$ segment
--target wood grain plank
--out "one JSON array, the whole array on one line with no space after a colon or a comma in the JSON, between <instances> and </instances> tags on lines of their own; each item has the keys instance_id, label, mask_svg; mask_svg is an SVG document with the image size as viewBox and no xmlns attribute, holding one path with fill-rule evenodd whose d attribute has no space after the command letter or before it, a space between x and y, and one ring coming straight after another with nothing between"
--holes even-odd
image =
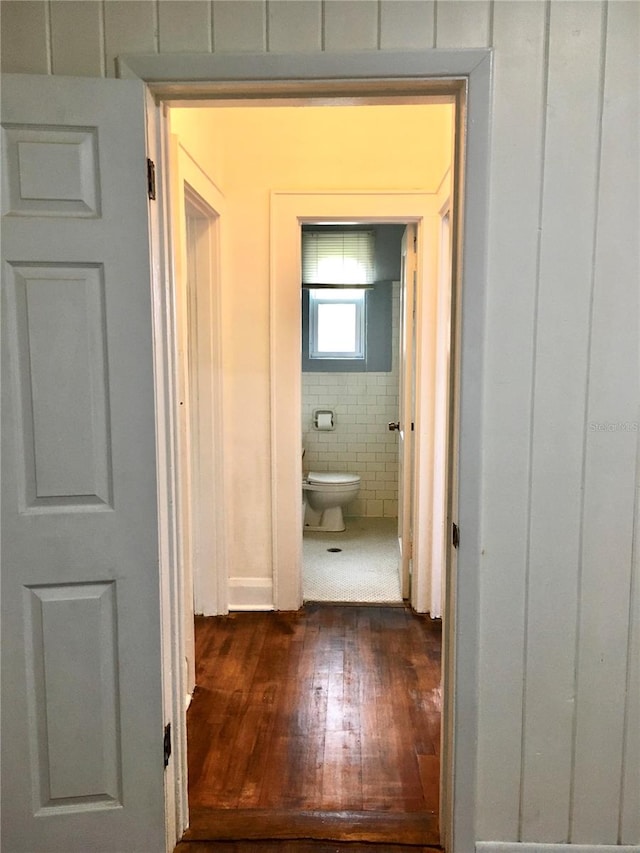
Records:
<instances>
[{"instance_id":1,"label":"wood grain plank","mask_svg":"<svg viewBox=\"0 0 640 853\"><path fill-rule=\"evenodd\" d=\"M195 52L210 52L212 48L212 27L211 4L205 0L163 0L159 4L158 20L159 38L159 49L161 53L182 52L186 53Z\"/></svg>"},{"instance_id":2,"label":"wood grain plank","mask_svg":"<svg viewBox=\"0 0 640 853\"><path fill-rule=\"evenodd\" d=\"M340 809L347 802L354 811L363 810L363 774L361 752L361 738L359 732L344 730L328 730L325 735L322 768L322 789L320 808L329 811Z\"/></svg>"},{"instance_id":3,"label":"wood grain plank","mask_svg":"<svg viewBox=\"0 0 640 853\"><path fill-rule=\"evenodd\" d=\"M329 51L349 51L369 49L376 49L378 45L378 5L376 0L332 0L324 5L324 50Z\"/></svg>"},{"instance_id":4,"label":"wood grain plank","mask_svg":"<svg viewBox=\"0 0 640 853\"><path fill-rule=\"evenodd\" d=\"M640 799L640 551L637 546L640 541L640 481L636 488L636 510L634 539L636 546L634 555L632 585L630 591L631 612L628 654L628 677L627 704L625 726L624 755L620 817L620 843L628 845L640 844L640 810L638 806ZM640 447L636 472L640 474Z\"/></svg>"},{"instance_id":5,"label":"wood grain plank","mask_svg":"<svg viewBox=\"0 0 640 853\"><path fill-rule=\"evenodd\" d=\"M435 0L386 0L382 0L380 14L380 49L387 50L425 49L434 46L434 22Z\"/></svg>"},{"instance_id":6,"label":"wood grain plank","mask_svg":"<svg viewBox=\"0 0 640 853\"><path fill-rule=\"evenodd\" d=\"M435 46L439 48L474 48L490 46L490 26L492 6L491 0L436 0L435 21Z\"/></svg>"},{"instance_id":7,"label":"wood grain plank","mask_svg":"<svg viewBox=\"0 0 640 853\"><path fill-rule=\"evenodd\" d=\"M482 620L486 626L499 626L499 630L484 630L479 647L478 794L478 838L518 838L519 826L522 730L522 686L524 674L525 615L529 497L529 458L531 434L531 389L533 377L541 182L542 178L545 83L546 10L545 3L497 3L494 7L494 102L491 161L492 183L488 278L492 282L487 303L485 371L488 406L484 452L485 485L483 501L488 508L483 531ZM521 461L505 467L505 458Z\"/></svg>"},{"instance_id":8,"label":"wood grain plank","mask_svg":"<svg viewBox=\"0 0 640 853\"><path fill-rule=\"evenodd\" d=\"M301 646L297 616L277 615L271 620L272 627L262 653L255 683L256 701L261 705L263 717L261 725L264 735L256 744L247 776L242 783L243 791L238 803L241 807L250 802L246 796L247 782L254 784L258 796L249 804L262 807L282 804L289 800L291 788L297 790L292 768L294 756L290 751L290 735L296 731L295 713L299 703L298 674Z\"/></svg>"},{"instance_id":9,"label":"wood grain plank","mask_svg":"<svg viewBox=\"0 0 640 853\"><path fill-rule=\"evenodd\" d=\"M575 675L585 414L599 133L599 61L602 33L602 3L552 3L550 17L547 119L534 400L529 583L521 840L540 842L568 841L575 704ZM581 140L575 148L567 140Z\"/></svg>"},{"instance_id":10,"label":"wood grain plank","mask_svg":"<svg viewBox=\"0 0 640 853\"><path fill-rule=\"evenodd\" d=\"M251 614L239 620L232 615L215 619L217 630L206 630L213 622L202 617L196 617L196 690L187 717L189 769L189 798L193 804L205 804L213 800L220 805L227 804L228 792L224 787L227 776L233 766L233 746L244 733L243 727L250 705L249 688L253 681L267 632L267 623ZM231 795L232 802L237 802L237 792Z\"/></svg>"},{"instance_id":11,"label":"wood grain plank","mask_svg":"<svg viewBox=\"0 0 640 853\"><path fill-rule=\"evenodd\" d=\"M265 624L264 640L259 648L255 650L255 666L251 668L253 674L250 682L245 676L245 681L248 685L248 701L245 714L239 721L233 748L235 759L229 766L225 779L223 804L230 807L244 806L251 807L260 805L260 793L265 785L273 786L273 781L279 781L279 777L271 779L267 770L276 766L271 755L272 736L277 717L279 698L287 664L287 642L293 631L288 618L277 614ZM266 772L264 767L266 757Z\"/></svg>"},{"instance_id":12,"label":"wood grain plank","mask_svg":"<svg viewBox=\"0 0 640 853\"><path fill-rule=\"evenodd\" d=\"M384 812L360 811L295 811L268 809L226 809L222 810L191 810L191 825L184 835L184 841L208 840L293 839L310 839L344 841L366 841L380 843L397 843L423 845L438 844L437 823L436 815L429 813L396 814Z\"/></svg>"},{"instance_id":13,"label":"wood grain plank","mask_svg":"<svg viewBox=\"0 0 640 853\"><path fill-rule=\"evenodd\" d=\"M41 0L23 0L23 2L3 3L0 19L0 66L3 72L39 74L50 74L49 59L49 45L47 29L47 4Z\"/></svg>"},{"instance_id":14,"label":"wood grain plank","mask_svg":"<svg viewBox=\"0 0 640 853\"><path fill-rule=\"evenodd\" d=\"M640 398L637 383L630 394L629 365L638 363L637 321L640 305L638 250L639 219L637 190L640 158L637 114L639 71L638 10L609 4L603 92L603 122L594 279L593 316L590 359L585 468L576 737L571 838L573 843L618 844L624 740L625 700L627 693L627 650L629 631L629 593L631 585L637 433L630 429L640 410ZM628 70L636 67L635 82Z\"/></svg>"},{"instance_id":15,"label":"wood grain plank","mask_svg":"<svg viewBox=\"0 0 640 853\"><path fill-rule=\"evenodd\" d=\"M322 47L322 0L279 0L268 5L268 50L274 52L283 52L292 53L297 52L320 51Z\"/></svg>"},{"instance_id":16,"label":"wood grain plank","mask_svg":"<svg viewBox=\"0 0 640 853\"><path fill-rule=\"evenodd\" d=\"M391 844L385 843L383 850L378 843L356 842L350 841L342 843L307 840L280 841L269 841L261 839L257 841L204 841L180 842L176 847L174 853L432 853L434 846Z\"/></svg>"},{"instance_id":17,"label":"wood grain plank","mask_svg":"<svg viewBox=\"0 0 640 853\"><path fill-rule=\"evenodd\" d=\"M213 0L213 43L215 52L262 52L266 50L266 5L264 0Z\"/></svg>"},{"instance_id":18,"label":"wood grain plank","mask_svg":"<svg viewBox=\"0 0 640 853\"><path fill-rule=\"evenodd\" d=\"M190 804L192 809L326 809L336 811L383 810L397 814L426 811L416 751L436 757L439 748L441 627L403 608L310 606L298 614L267 613L196 619L197 687L188 713Z\"/></svg>"},{"instance_id":19,"label":"wood grain plank","mask_svg":"<svg viewBox=\"0 0 640 853\"><path fill-rule=\"evenodd\" d=\"M423 797L428 809L437 814L439 809L440 792L439 779L439 760L438 756L432 755L417 755L418 763L423 791Z\"/></svg>"},{"instance_id":20,"label":"wood grain plank","mask_svg":"<svg viewBox=\"0 0 640 853\"><path fill-rule=\"evenodd\" d=\"M102 4L82 2L82 0L51 0L50 10L51 18L51 53L53 74L104 77L104 50Z\"/></svg>"},{"instance_id":21,"label":"wood grain plank","mask_svg":"<svg viewBox=\"0 0 640 853\"><path fill-rule=\"evenodd\" d=\"M106 77L116 77L116 60L118 56L136 53L154 53L157 49L157 39L156 4L141 0L110 0L104 6L105 45L106 51Z\"/></svg>"}]
</instances>

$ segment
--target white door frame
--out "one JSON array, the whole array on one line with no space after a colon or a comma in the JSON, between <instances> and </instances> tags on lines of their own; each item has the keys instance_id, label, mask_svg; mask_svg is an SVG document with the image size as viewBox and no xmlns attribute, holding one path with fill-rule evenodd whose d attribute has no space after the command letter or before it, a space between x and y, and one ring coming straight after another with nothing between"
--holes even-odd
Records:
<instances>
[{"instance_id":1,"label":"white door frame","mask_svg":"<svg viewBox=\"0 0 640 853\"><path fill-rule=\"evenodd\" d=\"M187 470L189 513L191 540L185 550L191 564L186 568L184 613L210 615L220 615L228 612L225 505L227 490L223 434L224 421L223 402L224 373L222 363L221 332L222 325L221 284L224 271L222 230L225 211L225 196L183 148L175 136L170 137L171 154L169 182L171 186L171 215L175 246L173 278L180 305L176 305L177 348L181 348L177 368L181 375L186 416L189 421L185 430L187 440L178 467ZM196 367L190 370L186 362L191 357ZM189 351L195 340L197 349ZM197 229L196 237L189 223Z\"/></svg>"},{"instance_id":2,"label":"white door frame","mask_svg":"<svg viewBox=\"0 0 640 853\"><path fill-rule=\"evenodd\" d=\"M218 246L210 246L209 261L212 267L205 283L212 324L210 342L214 362L220 361L220 335L216 333L221 313L215 286L222 268L219 223L224 211L224 198L208 178L179 147L171 136L163 113L149 94L147 101L147 155L153 159L158 171L156 203L151 205L152 292L158 471L159 548L160 560L164 722L172 725L172 755L165 773L165 837L167 853L171 853L188 824L186 697L191 692L192 672L187 660L193 633L193 580L184 569L181 524L182 516L181 449L178 407L180 366L176 342L178 309L175 279L186 260L178 251L185 241L179 232L184 222L185 192L192 191L191 199L203 199L202 213L211 218L217 217L211 238ZM222 419L218 414L222 393L220 370L209 395L208 406L214 419L213 434L221 427ZM218 514L214 526L216 561L224 566L226 535L224 515ZM219 612L226 612L226 573L217 572L216 586L207 593ZM216 453L209 470L225 491L225 474L222 456L222 442L218 437Z\"/></svg>"},{"instance_id":3,"label":"white door frame","mask_svg":"<svg viewBox=\"0 0 640 853\"><path fill-rule=\"evenodd\" d=\"M417 530L421 525L421 514L416 499L418 493L415 487L417 478L416 453L417 446L420 442L420 428L415 431L417 397L421 394L417 358L417 336L425 333L424 298L418 298L418 290L424 294L426 278L418 260L425 257L424 247L425 235L418 232L423 222L406 224L401 246L400 316L398 361L399 365L398 424L398 512L397 537L400 550L399 573L403 599L411 600L414 609L418 610L415 603L418 589L421 585L412 574L418 575L426 569L424 561L414 548ZM423 320L418 324L418 310ZM418 242L422 251L418 255Z\"/></svg>"},{"instance_id":4,"label":"white door frame","mask_svg":"<svg viewBox=\"0 0 640 853\"><path fill-rule=\"evenodd\" d=\"M450 853L465 853L475 847L476 759L479 601L477 569L481 546L482 410L485 294L486 286L492 51L485 49L461 50L431 50L399 53L383 51L342 54L279 55L275 54L144 55L119 57L119 76L136 77L148 83L158 99L167 103L206 98L262 96L291 97L343 95L370 97L376 90L387 97L433 95L441 91L458 95L455 174L453 206L456 213L452 309L459 317L458 340L453 341L452 368L459 389L457 470L450 492L457 496L460 543L448 569L443 670L445 674L442 809L442 843ZM171 609L174 563L161 559L161 578L165 610L163 638L165 663L175 658L172 653L175 612ZM154 261L154 295L170 268L165 238L156 232L151 237L160 238ZM159 338L156 364L159 420L169 400L165 393L168 378L162 374L163 342ZM167 846L169 850L185 821L171 814L171 773L167 778ZM165 515L166 496L161 498L161 539L169 543L163 555L171 557L171 520ZM161 300L154 311L154 330L161 338L166 329ZM160 473L167 468L166 435L158 435ZM150 149L155 149L162 175L162 141L149 139ZM172 670L166 670L166 696L171 695ZM165 717L171 717L173 704L165 699ZM179 787L173 789L173 803L182 793Z\"/></svg>"},{"instance_id":5,"label":"white door frame","mask_svg":"<svg viewBox=\"0 0 640 853\"><path fill-rule=\"evenodd\" d=\"M298 610L302 605L302 526L300 492L302 431L300 418L301 404L301 377L299 355L301 348L300 258L301 224L311 222L416 223L418 239L418 285L416 325L418 340L424 325L433 320L423 299L425 278L423 245L429 232L437 228L438 199L436 193L389 191L339 192L278 191L271 194L270 298L271 318L270 334L271 348L271 410L272 557L274 569L274 603L277 610ZM427 610L427 555L414 552L414 576L411 588L411 604L419 613ZM427 512L423 490L416 488L413 507L414 529L418 528L421 511ZM416 378L434 367L422 364L418 353ZM417 461L422 449L420 433L416 432L414 438Z\"/></svg>"}]
</instances>

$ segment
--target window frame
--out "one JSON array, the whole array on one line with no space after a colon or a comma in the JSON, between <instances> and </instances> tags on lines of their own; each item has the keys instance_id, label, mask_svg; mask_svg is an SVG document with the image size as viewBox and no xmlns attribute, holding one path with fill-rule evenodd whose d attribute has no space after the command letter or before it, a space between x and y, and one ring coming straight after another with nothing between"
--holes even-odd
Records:
<instances>
[{"instance_id":1,"label":"window frame","mask_svg":"<svg viewBox=\"0 0 640 853\"><path fill-rule=\"evenodd\" d=\"M337 287L309 288L309 334L308 357L312 361L343 360L366 363L367 338L366 331L366 311L367 307L366 290L358 290L354 288L349 288L350 297L338 296L344 292L344 288ZM354 328L355 345L353 350L342 350L330 351L317 349L320 336L320 313L319 308L323 305L353 305L355 309Z\"/></svg>"}]
</instances>

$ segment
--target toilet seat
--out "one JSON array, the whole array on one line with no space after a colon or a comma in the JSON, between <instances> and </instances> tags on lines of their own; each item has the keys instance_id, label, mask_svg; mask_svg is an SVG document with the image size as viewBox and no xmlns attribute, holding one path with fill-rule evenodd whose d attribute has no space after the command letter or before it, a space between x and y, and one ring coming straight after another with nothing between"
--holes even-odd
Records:
<instances>
[{"instance_id":1,"label":"toilet seat","mask_svg":"<svg viewBox=\"0 0 640 853\"><path fill-rule=\"evenodd\" d=\"M309 472L306 478L307 482L312 485L354 485L360 482L360 476L355 474L326 472Z\"/></svg>"}]
</instances>

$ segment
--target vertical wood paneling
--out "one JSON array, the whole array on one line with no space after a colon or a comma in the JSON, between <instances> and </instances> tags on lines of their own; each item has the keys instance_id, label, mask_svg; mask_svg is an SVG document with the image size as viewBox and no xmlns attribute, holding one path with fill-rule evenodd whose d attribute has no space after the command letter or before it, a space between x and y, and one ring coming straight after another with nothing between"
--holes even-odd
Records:
<instances>
[{"instance_id":1,"label":"vertical wood paneling","mask_svg":"<svg viewBox=\"0 0 640 853\"><path fill-rule=\"evenodd\" d=\"M25 0L2 3L2 71L97 76L115 74L114 57L126 53L215 51L349 51L494 46L495 71L489 235L489 277L484 516L481 600L478 838L512 840L523 840L593 842L640 844L640 591L636 577L628 642L633 436L623 430L591 430L588 424L636 422L637 252L638 210L628 186L637 186L638 3L609 3L601 158L598 162L600 93L601 3L551 2L548 110L545 138L545 3L480 0L258 0L106 0ZM541 239L539 297L535 287L537 239ZM538 221L541 181L543 189L542 220ZM531 519L527 518L528 484L531 490ZM547 139L542 177L541 140ZM518 686L526 678L524 704ZM599 208L595 199L600 163Z\"/></svg>"},{"instance_id":2,"label":"vertical wood paneling","mask_svg":"<svg viewBox=\"0 0 640 853\"><path fill-rule=\"evenodd\" d=\"M180 52L186 53L195 52L210 52L212 48L212 35L211 4L206 0L163 0L158 5L159 49L161 53Z\"/></svg>"},{"instance_id":3,"label":"vertical wood paneling","mask_svg":"<svg viewBox=\"0 0 640 853\"><path fill-rule=\"evenodd\" d=\"M324 5L324 49L328 51L348 51L377 48L379 24L378 16L379 10L377 0L328 0Z\"/></svg>"},{"instance_id":4,"label":"vertical wood paneling","mask_svg":"<svg viewBox=\"0 0 640 853\"><path fill-rule=\"evenodd\" d=\"M571 1L551 4L547 116L534 405L530 532L530 551L521 840L557 842L568 840L569 827L575 692L576 639L585 426L585 409L599 136L600 66L603 4Z\"/></svg>"},{"instance_id":5,"label":"vertical wood paneling","mask_svg":"<svg viewBox=\"0 0 640 853\"><path fill-rule=\"evenodd\" d=\"M213 24L214 50L222 52L262 52L266 50L266 6L264 0L214 0L213 7Z\"/></svg>"},{"instance_id":6,"label":"vertical wood paneling","mask_svg":"<svg viewBox=\"0 0 640 853\"><path fill-rule=\"evenodd\" d=\"M406 0L402 2L395 0L381 0L380 23L380 48L384 50L411 49L423 49L434 46L434 24L435 0Z\"/></svg>"},{"instance_id":7,"label":"vertical wood paneling","mask_svg":"<svg viewBox=\"0 0 640 853\"><path fill-rule=\"evenodd\" d=\"M639 360L636 318L638 314L639 247L637 237L640 230L640 203L638 197L640 170L640 129L637 116L640 85L640 4L609 3L606 76L604 96L602 157L603 167L601 187L599 238L608 252L599 251L597 272L617 288L616 275L626 282L623 305L629 309L629 319L623 321L617 333L622 337L625 330L631 336L627 351L622 351L619 342L614 346L619 358L624 358L629 365L626 384L623 378L624 364L615 364L617 392L616 409L620 401L627 401L630 420L637 424L640 414L638 399L638 370ZM619 844L640 844L640 442L636 432L635 505L631 575L628 591L630 598L630 618L627 663L626 710L623 749L622 787L620 810ZM624 434L610 438L623 437L627 454L629 436ZM617 306L609 306L615 313ZM613 651L620 656L621 649Z\"/></svg>"},{"instance_id":8,"label":"vertical wood paneling","mask_svg":"<svg viewBox=\"0 0 640 853\"><path fill-rule=\"evenodd\" d=\"M51 0L51 40L52 70L53 74L96 77L104 76L103 52L104 40L102 9L102 4L82 2L82 0Z\"/></svg>"},{"instance_id":9,"label":"vertical wood paneling","mask_svg":"<svg viewBox=\"0 0 640 853\"><path fill-rule=\"evenodd\" d=\"M268 4L268 50L275 52L287 52L318 51L322 50L322 0L278 0Z\"/></svg>"},{"instance_id":10,"label":"vertical wood paneling","mask_svg":"<svg viewBox=\"0 0 640 853\"><path fill-rule=\"evenodd\" d=\"M47 19L47 6L43 0L23 0L23 2L3 2L0 16L1 34L0 52L2 72L42 74L50 74L49 27Z\"/></svg>"},{"instance_id":11,"label":"vertical wood paneling","mask_svg":"<svg viewBox=\"0 0 640 853\"><path fill-rule=\"evenodd\" d=\"M578 664L577 716L571 842L614 844L618 839L629 622L629 601L635 482L636 433L630 429L637 416L639 403L637 382L639 294L638 241L638 196L627 191L629 181L638 178L638 126L632 102L637 96L639 42L629 37L638 18L638 4L611 4L609 8L604 90L603 125L597 225L587 419ZM630 383L630 365L636 365L635 382Z\"/></svg>"},{"instance_id":12,"label":"vertical wood paneling","mask_svg":"<svg viewBox=\"0 0 640 853\"><path fill-rule=\"evenodd\" d=\"M450 47L460 48L471 47L482 47L490 45L490 37L492 6L492 0L436 0L435 33L435 46L439 48Z\"/></svg>"},{"instance_id":13,"label":"vertical wood paneling","mask_svg":"<svg viewBox=\"0 0 640 853\"><path fill-rule=\"evenodd\" d=\"M106 71L108 77L116 76L116 58L120 55L131 53L154 53L157 49L157 37L156 4L147 0L110 0L104 4L105 24Z\"/></svg>"},{"instance_id":14,"label":"vertical wood paneling","mask_svg":"<svg viewBox=\"0 0 640 853\"><path fill-rule=\"evenodd\" d=\"M518 838L521 770L522 690L524 659L528 508L529 458L534 331L535 325L545 88L546 7L544 3L496 3L494 25L495 73L489 240L489 279L493 284L487 308L486 394L487 398L484 505L492 507L485 523L482 608L483 625L479 677L479 778L478 837L497 840ZM509 202L515 196L520 200L516 207ZM505 460L519 460L517 464L505 464Z\"/></svg>"},{"instance_id":15,"label":"vertical wood paneling","mask_svg":"<svg viewBox=\"0 0 640 853\"><path fill-rule=\"evenodd\" d=\"M625 726L624 756L620 824L620 844L640 844L640 757L640 564L640 482L637 481L634 539L633 574L631 588L631 617L628 660L627 704ZM636 477L640 476L640 444L638 450Z\"/></svg>"}]
</instances>

